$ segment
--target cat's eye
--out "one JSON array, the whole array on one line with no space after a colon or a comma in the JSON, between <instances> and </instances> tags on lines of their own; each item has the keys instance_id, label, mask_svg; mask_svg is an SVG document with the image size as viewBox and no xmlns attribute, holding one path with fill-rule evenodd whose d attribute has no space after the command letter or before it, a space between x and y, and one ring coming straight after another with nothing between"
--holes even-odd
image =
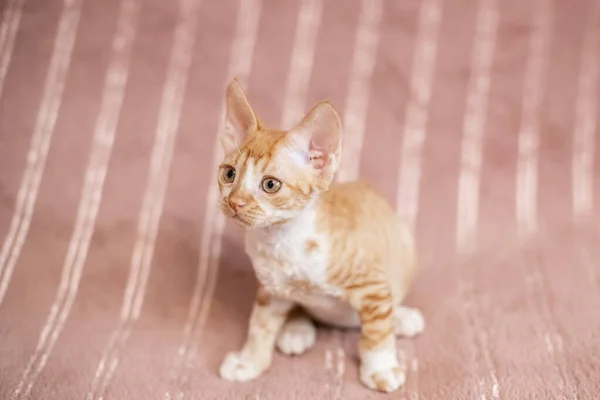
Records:
<instances>
[{"instance_id":1,"label":"cat's eye","mask_svg":"<svg viewBox=\"0 0 600 400\"><path fill-rule=\"evenodd\" d=\"M262 188L266 193L273 194L279 191L282 185L282 183L278 180L274 178L264 178L261 184Z\"/></svg>"},{"instance_id":2,"label":"cat's eye","mask_svg":"<svg viewBox=\"0 0 600 400\"><path fill-rule=\"evenodd\" d=\"M236 172L234 168L229 166L223 169L222 177L225 182L230 183L234 182L236 174Z\"/></svg>"}]
</instances>

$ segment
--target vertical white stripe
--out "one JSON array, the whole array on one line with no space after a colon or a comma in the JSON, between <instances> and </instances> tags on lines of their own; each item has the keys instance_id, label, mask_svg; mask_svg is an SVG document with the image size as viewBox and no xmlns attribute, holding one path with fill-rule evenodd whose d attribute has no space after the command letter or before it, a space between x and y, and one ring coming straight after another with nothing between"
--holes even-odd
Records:
<instances>
[{"instance_id":1,"label":"vertical white stripe","mask_svg":"<svg viewBox=\"0 0 600 400\"><path fill-rule=\"evenodd\" d=\"M337 177L338 181L348 181L358 179L368 108L370 83L375 64L379 39L379 27L381 19L383 5L381 0L363 0L354 50L353 61L350 74L350 79L343 120L344 129L342 157Z\"/></svg>"},{"instance_id":2,"label":"vertical white stripe","mask_svg":"<svg viewBox=\"0 0 600 400\"><path fill-rule=\"evenodd\" d=\"M410 86L411 97L406 112L406 118L403 130L403 140L401 152L401 160L396 199L396 209L399 215L403 218L414 233L418 210L421 162L421 155L426 136L426 129L429 105L432 92L436 59L438 37L442 16L442 0L424 0L420 5L418 30L414 46L414 56L411 69ZM413 398L418 398L418 370L414 370L412 378L414 389L411 394ZM416 348L413 354L416 358Z\"/></svg>"},{"instance_id":3,"label":"vertical white stripe","mask_svg":"<svg viewBox=\"0 0 600 400\"><path fill-rule=\"evenodd\" d=\"M328 376L328 379L326 380L324 388L328 395L327 397L333 397L333 395L331 391L331 386L329 382L333 380L332 376L333 376L332 370L333 372L333 359L332 352L329 348L325 350L324 359L324 363L326 375Z\"/></svg>"},{"instance_id":4,"label":"vertical white stripe","mask_svg":"<svg viewBox=\"0 0 600 400\"><path fill-rule=\"evenodd\" d=\"M403 131L403 142L401 152L401 163L398 186L397 203L397 211L414 232L419 206L419 199L422 151L425 141L428 116L428 109L432 92L436 59L438 35L442 11L442 0L424 0L420 7L419 28L416 40L410 83L411 98L407 107L405 124Z\"/></svg>"},{"instance_id":5,"label":"vertical white stripe","mask_svg":"<svg viewBox=\"0 0 600 400\"><path fill-rule=\"evenodd\" d=\"M487 110L487 106L490 87L491 71L495 47L498 22L498 0L479 0L472 64L472 72L469 82L465 118L463 122L463 135L461 159L461 168L459 180L457 224L457 245L459 252L471 251L475 250L478 219L480 180L482 164L482 146ZM499 382L496 369L491 359L488 333L479 325L478 308L473 300L472 282L464 283L462 278L460 285L462 289L464 318L468 321L473 333L466 340L473 340L479 348L482 361L491 384L491 399L499 400ZM478 388L481 399L487 398L488 386L485 378L478 378Z\"/></svg>"},{"instance_id":6,"label":"vertical white stripe","mask_svg":"<svg viewBox=\"0 0 600 400\"><path fill-rule=\"evenodd\" d=\"M346 362L347 358L345 353L342 332L339 330L329 330L325 341L331 344L325 349L324 358L324 365L327 378L324 385L325 397L330 398L333 400L339 400L344 398L344 376L346 368Z\"/></svg>"},{"instance_id":7,"label":"vertical white stripe","mask_svg":"<svg viewBox=\"0 0 600 400\"><path fill-rule=\"evenodd\" d=\"M118 325L112 333L108 343L103 352L97 368L92 387L87 396L88 399L102 399L118 365L122 351L141 312L153 257L156 240L166 192L174 145L179 126L186 88L193 57L193 52L199 16L199 6L202 0L181 0L179 19L176 30L160 104L154 145L152 151L147 182L138 223L137 235L132 254L128 279L125 291Z\"/></svg>"},{"instance_id":8,"label":"vertical white stripe","mask_svg":"<svg viewBox=\"0 0 600 400\"><path fill-rule=\"evenodd\" d=\"M196 333L202 326L207 316L216 280L218 264L221 252L221 241L225 222L224 217L220 212L216 212L218 204L218 188L215 182L211 182L209 186L200 246L200 256L197 281L194 288L188 315L184 328L183 340L178 350L178 360L172 371L171 382L181 389L188 378L188 373L190 347L197 344L198 338L192 343ZM245 81L250 72L258 30L262 4L262 0L240 0L236 26L236 32L227 73L227 79L237 76L241 81ZM219 140L215 140L215 144L210 176L216 176L218 165L222 157ZM224 105L220 113L218 132L223 132L226 111ZM172 394L169 389L165 394L166 399L172 399ZM203 291L205 284L208 292ZM178 396L183 394L179 391Z\"/></svg>"},{"instance_id":9,"label":"vertical white stripe","mask_svg":"<svg viewBox=\"0 0 600 400\"><path fill-rule=\"evenodd\" d=\"M525 263L526 272L525 281L527 289L527 296L531 298L531 302L537 305L534 310L539 316L546 329L544 333L544 343L554 365L553 366L559 379L556 383L564 395L568 384L570 395L563 398L579 399L576 385L571 385L566 377L567 371L565 368L566 362L563 346L563 338L556 326L548 301L548 289L545 282L544 274L541 264L545 261L539 256L525 258L526 264Z\"/></svg>"},{"instance_id":10,"label":"vertical white stripe","mask_svg":"<svg viewBox=\"0 0 600 400\"><path fill-rule=\"evenodd\" d=\"M480 379L478 382L478 388L480 395L480 400L487 400L487 398L485 390L485 385L484 381Z\"/></svg>"},{"instance_id":11,"label":"vertical white stripe","mask_svg":"<svg viewBox=\"0 0 600 400\"><path fill-rule=\"evenodd\" d=\"M497 0L480 0L476 26L471 75L469 80L465 114L463 124L463 133L461 155L461 166L459 178L457 213L457 245L459 252L473 250L476 243L479 212L479 200L482 163L482 148L484 132L486 124L487 108L490 85L491 68L494 56L498 21L498 10Z\"/></svg>"},{"instance_id":12,"label":"vertical white stripe","mask_svg":"<svg viewBox=\"0 0 600 400\"><path fill-rule=\"evenodd\" d=\"M600 1L596 0L593 4L590 12L584 39L581 70L579 74L578 93L576 104L576 122L574 136L574 149L572 169L573 179L573 212L577 218L585 219L593 212L594 176L594 161L595 135L598 124L597 119L599 83L599 63L598 59L600 50Z\"/></svg>"},{"instance_id":13,"label":"vertical white stripe","mask_svg":"<svg viewBox=\"0 0 600 400\"><path fill-rule=\"evenodd\" d=\"M517 182L516 195L516 208L519 233L522 237L526 237L534 233L537 228L537 207L539 140L540 108L543 98L546 67L548 59L548 51L552 21L552 0L536 0L534 14L533 33L531 37L530 50L525 72L522 111L518 140Z\"/></svg>"},{"instance_id":14,"label":"vertical white stripe","mask_svg":"<svg viewBox=\"0 0 600 400\"><path fill-rule=\"evenodd\" d=\"M2 23L0 26L0 99L2 96L5 79L12 56L17 32L19 27L22 14L23 5L25 0L9 0L9 1L4 11Z\"/></svg>"},{"instance_id":15,"label":"vertical white stripe","mask_svg":"<svg viewBox=\"0 0 600 400\"><path fill-rule=\"evenodd\" d=\"M553 0L539 0L534 11L535 29L531 39L530 52L525 79L525 87L521 126L519 138L519 153L517 183L517 218L522 236L533 234L537 224L537 179L539 136L539 123L546 67L549 60L549 42L551 34L553 11ZM531 297L539 300L540 311L546 325L554 330L551 334L546 333L547 346L561 380L559 384L563 391L566 383L565 372L562 367L563 363L557 357L562 354L562 337L554 326L545 293L546 289L540 265L541 260L534 260L534 265L526 277ZM593 114L596 110L584 110L592 105L585 104L595 98L594 87L584 87L593 84L595 72L587 69L592 67L594 55L586 55L588 43L585 43L579 84L579 96L577 104L577 122L574 149L577 154L582 144L579 140L587 134L588 115ZM574 176L573 189L580 183L575 180L586 175L585 170L580 177ZM582 163L583 169L592 165L584 159ZM589 46L598 44L596 36L591 41L596 43ZM596 34L587 32L586 37ZM577 162L575 157L573 175ZM572 396L577 397L576 388ZM587 89L592 90L588 95ZM595 17L591 16L593 22Z\"/></svg>"},{"instance_id":16,"label":"vertical white stripe","mask_svg":"<svg viewBox=\"0 0 600 400\"><path fill-rule=\"evenodd\" d=\"M8 260L9 255L20 227L23 221L26 197L35 167L35 161L30 159L32 150L30 148L26 169L18 194L16 208L12 218L10 228L0 253L0 305L3 303L4 296L11 278L13 269L18 257L13 256ZM11 0L4 11L2 23L0 26L0 97L1 99L4 87L4 82L12 56L13 52L16 35L20 22L24 0ZM34 132L34 139L32 139L32 148L36 141Z\"/></svg>"},{"instance_id":17,"label":"vertical white stripe","mask_svg":"<svg viewBox=\"0 0 600 400\"><path fill-rule=\"evenodd\" d=\"M489 337L485 328L483 327L479 327L479 347L481 348L483 359L484 364L492 384L491 391L491 398L494 400L498 400L500 395L499 388L499 381L497 375L496 369L492 361L490 352Z\"/></svg>"},{"instance_id":18,"label":"vertical white stripe","mask_svg":"<svg viewBox=\"0 0 600 400\"><path fill-rule=\"evenodd\" d=\"M340 400L343 398L344 380L346 357L345 352L341 344L342 340L340 336L341 336L341 332L335 331L336 340L339 344L336 350L336 357L337 361L334 382L335 380L335 388L333 394L333 400Z\"/></svg>"},{"instance_id":19,"label":"vertical white stripe","mask_svg":"<svg viewBox=\"0 0 600 400\"><path fill-rule=\"evenodd\" d=\"M533 11L534 19L534 30L531 38L529 58L526 66L523 99L521 124L519 134L518 150L516 203L517 209L517 221L519 225L519 233L522 238L526 238L534 233L537 228L537 200L539 144L540 138L540 117L543 98L546 70L550 60L549 53L549 45L552 33L553 13L553 0L537 0ZM558 384L563 392L566 385L565 371L563 369L564 359L557 359L563 353L560 345L562 338L554 325L549 309L543 275L540 265L542 260L536 257L527 268L525 280L529 291L528 296L539 303L539 311L545 325L553 330L550 343L559 343L557 356L553 346L548 349L560 380ZM573 398L577 397L575 392Z\"/></svg>"},{"instance_id":20,"label":"vertical white stripe","mask_svg":"<svg viewBox=\"0 0 600 400\"><path fill-rule=\"evenodd\" d=\"M461 278L458 284L458 294L462 301L462 309L460 314L466 327L465 341L470 345L474 344L472 351L475 359L471 361L476 365L482 363L487 372L492 383L491 388L491 399L499 400L499 383L495 366L493 365L490 352L489 337L485 329L481 326L478 314L479 309L474 294L474 281ZM481 399L487 399L488 389L486 382L486 378L478 375L477 378L477 390Z\"/></svg>"},{"instance_id":21,"label":"vertical white stripe","mask_svg":"<svg viewBox=\"0 0 600 400\"><path fill-rule=\"evenodd\" d=\"M320 26L322 13L322 0L303 0L301 4L295 35L295 39L286 87L281 127L287 129L298 123L302 116L304 110L307 93L314 60L316 40L319 26Z\"/></svg>"},{"instance_id":22,"label":"vertical white stripe","mask_svg":"<svg viewBox=\"0 0 600 400\"><path fill-rule=\"evenodd\" d=\"M419 400L419 389L418 376L419 368L418 359L416 358L412 358L410 367L412 374L413 390L411 394L411 400Z\"/></svg>"},{"instance_id":23,"label":"vertical white stripe","mask_svg":"<svg viewBox=\"0 0 600 400\"><path fill-rule=\"evenodd\" d=\"M70 240L57 295L52 305L50 315L44 326L35 352L29 363L27 371L34 371L29 375L25 374L15 393L18 394L25 384L24 397L28 396L38 376L43 369L64 326L77 293L79 283L87 255L102 196L102 192L116 132L117 123L123 100L125 84L127 80L129 59L134 33L131 24L135 16L136 6L135 1L124 0L119 18L118 29L113 44L113 57L106 77L99 114L96 122L90 159L85 172L85 178L73 233Z\"/></svg>"},{"instance_id":24,"label":"vertical white stripe","mask_svg":"<svg viewBox=\"0 0 600 400\"><path fill-rule=\"evenodd\" d=\"M19 189L15 209L7 236L0 252L0 305L2 304L12 273L19 256L29 229L38 192L44 170L50 143L54 132L70 62L80 16L82 0L75 1L65 0L59 23L53 51L47 73L40 107L27 158L27 165Z\"/></svg>"}]
</instances>

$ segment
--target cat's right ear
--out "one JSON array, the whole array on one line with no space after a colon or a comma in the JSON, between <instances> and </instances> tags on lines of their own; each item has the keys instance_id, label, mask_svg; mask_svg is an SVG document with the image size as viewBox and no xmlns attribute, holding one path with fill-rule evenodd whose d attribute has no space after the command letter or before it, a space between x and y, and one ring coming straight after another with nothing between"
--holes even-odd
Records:
<instances>
[{"instance_id":1,"label":"cat's right ear","mask_svg":"<svg viewBox=\"0 0 600 400\"><path fill-rule=\"evenodd\" d=\"M237 78L234 78L228 85L226 89L226 120L225 129L220 138L220 142L226 155L238 149L241 144L246 140L248 133L256 130L258 125L257 118L251 107Z\"/></svg>"}]
</instances>

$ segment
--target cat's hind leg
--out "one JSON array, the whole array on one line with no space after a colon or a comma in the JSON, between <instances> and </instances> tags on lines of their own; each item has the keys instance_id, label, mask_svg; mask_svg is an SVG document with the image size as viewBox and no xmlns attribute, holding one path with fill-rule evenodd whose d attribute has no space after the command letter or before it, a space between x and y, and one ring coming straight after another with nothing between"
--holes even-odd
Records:
<instances>
[{"instance_id":1,"label":"cat's hind leg","mask_svg":"<svg viewBox=\"0 0 600 400\"><path fill-rule=\"evenodd\" d=\"M314 346L316 339L316 328L313 322L303 310L297 309L290 314L283 327L278 335L276 344L279 351L288 355L298 355L302 354Z\"/></svg>"},{"instance_id":2,"label":"cat's hind leg","mask_svg":"<svg viewBox=\"0 0 600 400\"><path fill-rule=\"evenodd\" d=\"M413 337L423 332L425 327L425 322L422 313L417 309L408 307L401 305L397 305L394 307L395 323L395 334L398 336Z\"/></svg>"}]
</instances>

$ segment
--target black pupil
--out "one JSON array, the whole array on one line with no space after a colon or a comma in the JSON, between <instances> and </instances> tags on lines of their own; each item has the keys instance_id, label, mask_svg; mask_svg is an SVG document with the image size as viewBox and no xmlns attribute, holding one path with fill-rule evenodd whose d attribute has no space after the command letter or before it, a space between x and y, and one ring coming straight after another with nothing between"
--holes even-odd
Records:
<instances>
[{"instance_id":1,"label":"black pupil","mask_svg":"<svg viewBox=\"0 0 600 400\"><path fill-rule=\"evenodd\" d=\"M274 187L274 182L272 180L268 180L270 181L267 181L267 186L270 190L271 189Z\"/></svg>"},{"instance_id":2,"label":"black pupil","mask_svg":"<svg viewBox=\"0 0 600 400\"><path fill-rule=\"evenodd\" d=\"M227 172L227 176L230 180L231 179L234 177L234 171L231 169L230 168Z\"/></svg>"}]
</instances>

